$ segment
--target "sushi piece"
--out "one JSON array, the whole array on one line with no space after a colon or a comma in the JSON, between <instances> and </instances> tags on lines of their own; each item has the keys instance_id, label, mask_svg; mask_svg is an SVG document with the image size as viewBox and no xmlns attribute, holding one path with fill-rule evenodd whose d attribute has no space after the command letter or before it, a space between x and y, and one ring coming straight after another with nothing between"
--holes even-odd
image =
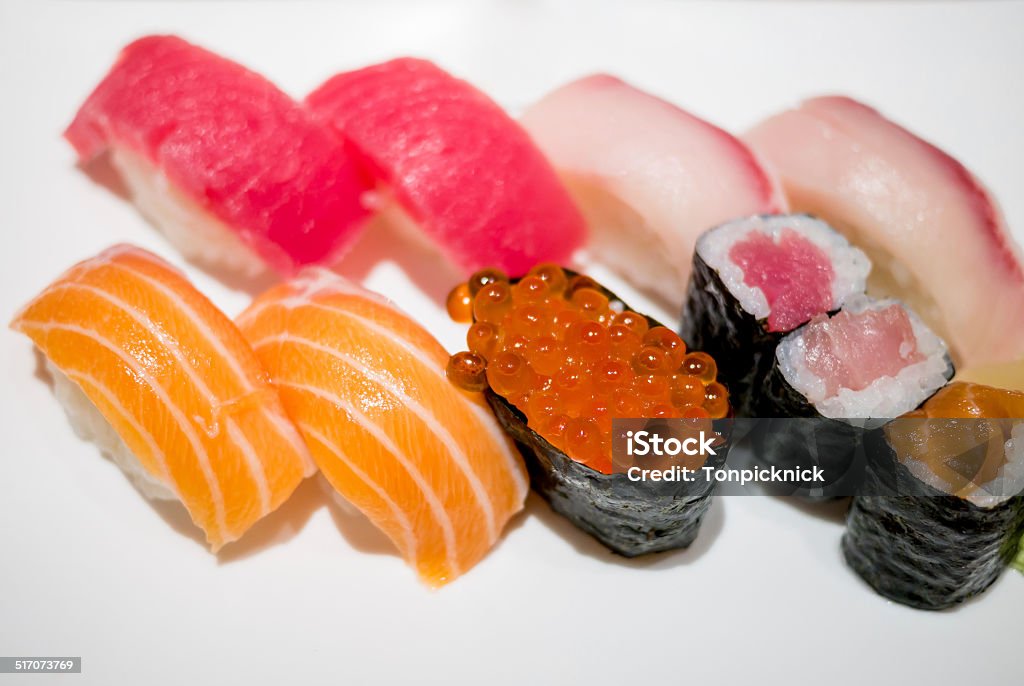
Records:
<instances>
[{"instance_id":1,"label":"sushi piece","mask_svg":"<svg viewBox=\"0 0 1024 686\"><path fill-rule=\"evenodd\" d=\"M361 194L370 187L339 141L304 108L264 78L231 61L172 36L148 36L125 46L109 73L86 100L64 134L84 165L107 153L137 206L187 258L209 266L224 267L252 276L263 269L263 262L286 274L303 264L335 261L354 240L369 213L361 203Z\"/></svg>"},{"instance_id":2,"label":"sushi piece","mask_svg":"<svg viewBox=\"0 0 1024 686\"><path fill-rule=\"evenodd\" d=\"M739 217L785 211L786 203L776 180L745 144L721 129L669 103L608 75L594 75L564 85L528 108L520 120L561 173L585 215L590 229L589 250L594 258L605 263L672 306L682 306L696 242L702 231Z\"/></svg>"},{"instance_id":3,"label":"sushi piece","mask_svg":"<svg viewBox=\"0 0 1024 686\"><path fill-rule=\"evenodd\" d=\"M485 94L426 60L403 58L334 76L307 97L306 103L324 122L336 130L416 225L467 272L492 263L517 276L541 260L566 262L586 237L583 219L554 170L524 130Z\"/></svg>"},{"instance_id":4,"label":"sushi piece","mask_svg":"<svg viewBox=\"0 0 1024 686\"><path fill-rule=\"evenodd\" d=\"M29 336L50 363L57 395L80 434L97 442L102 451L133 477L142 492L151 497L180 500L215 552L244 534L254 523L280 506L304 478L316 471L307 449L288 417L261 364L233 323L193 287L180 272L147 251L121 244L71 268L15 315L10 327Z\"/></svg>"},{"instance_id":5,"label":"sushi piece","mask_svg":"<svg viewBox=\"0 0 1024 686\"><path fill-rule=\"evenodd\" d=\"M737 416L752 417L754 403L770 372L776 348L783 336L816 316L838 310L852 297L863 294L870 267L868 258L824 222L804 215L767 215L735 220L704 233L697 241L687 299L683 312L681 334L686 343L711 355L718 361L718 379L729 389Z\"/></svg>"},{"instance_id":6,"label":"sushi piece","mask_svg":"<svg viewBox=\"0 0 1024 686\"><path fill-rule=\"evenodd\" d=\"M449 377L463 388L482 389L503 428L514 438L525 456L533 487L559 513L614 552L628 557L690 546L710 505L713 480L662 482L631 479L621 450L615 463L611 444L617 439L613 419L647 417L663 423L671 418L689 418L710 433L713 420L730 415L727 391L716 379L715 362L704 353L689 351L677 334L627 307L615 295L591 279L545 263L534 268L526 277L510 282L506 274L494 269L481 270L457 289L468 292L474 321L467 333L468 350L454 355L449 364ZM724 462L728 447L725 435L719 435L716 456L707 460ZM703 457L683 466L695 470L704 465Z\"/></svg>"},{"instance_id":7,"label":"sushi piece","mask_svg":"<svg viewBox=\"0 0 1024 686\"><path fill-rule=\"evenodd\" d=\"M1024 394L975 384L954 382L941 390L920 409L890 423L876 434L878 445L895 469L895 478L871 478L863 487L865 494L853 497L841 550L849 566L882 596L908 606L930 610L947 609L981 593L995 581L1013 557L1024 526Z\"/></svg>"},{"instance_id":8,"label":"sushi piece","mask_svg":"<svg viewBox=\"0 0 1024 686\"><path fill-rule=\"evenodd\" d=\"M448 583L475 565L496 542L506 523L522 508L528 487L523 463L485 405L481 394L460 391L447 381L444 369L449 357L440 344L418 324L377 295L364 290L323 268L310 268L262 295L238 318L239 325L277 385L288 413L310 446L314 459L331 486L388 536L424 582L434 587Z\"/></svg>"},{"instance_id":9,"label":"sushi piece","mask_svg":"<svg viewBox=\"0 0 1024 686\"><path fill-rule=\"evenodd\" d=\"M862 295L849 298L841 310L833 315L816 315L810 322L782 338L775 351L772 368L754 404L756 416L768 419L763 428L753 434L753 448L759 462L781 468L820 466L824 470L826 482L820 491L800 488L796 494L817 499L851 494L850 487L861 477L863 433L889 418L897 417L920 406L952 377L953 369L945 344L912 311L892 300L874 300Z\"/></svg>"},{"instance_id":10,"label":"sushi piece","mask_svg":"<svg viewBox=\"0 0 1024 686\"><path fill-rule=\"evenodd\" d=\"M778 346L768 386L758 405L761 416L822 417L837 419L889 418L899 416L916 408L951 378L953 371L945 343L912 312L898 302L858 296L849 299L844 307L833 316L818 315L803 327L784 337Z\"/></svg>"},{"instance_id":11,"label":"sushi piece","mask_svg":"<svg viewBox=\"0 0 1024 686\"><path fill-rule=\"evenodd\" d=\"M744 139L778 171L793 210L812 213L829 222L867 252L874 265L868 292L879 297L896 297L908 303L950 345L955 362L965 367L1024 358L1024 268L1019 247L1014 243L996 203L978 180L955 159L864 105L846 97L825 97L808 100L797 108L767 119L747 134Z\"/></svg>"}]
</instances>

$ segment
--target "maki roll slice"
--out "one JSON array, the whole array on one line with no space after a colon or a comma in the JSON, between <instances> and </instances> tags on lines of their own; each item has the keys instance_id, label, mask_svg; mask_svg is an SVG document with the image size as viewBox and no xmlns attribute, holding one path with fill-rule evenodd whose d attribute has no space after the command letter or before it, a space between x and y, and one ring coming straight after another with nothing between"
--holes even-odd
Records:
<instances>
[{"instance_id":1,"label":"maki roll slice","mask_svg":"<svg viewBox=\"0 0 1024 686\"><path fill-rule=\"evenodd\" d=\"M953 372L946 345L911 310L894 300L878 300L858 295L836 314L817 316L804 326L783 338L777 348L766 388L756 405L761 416L796 417L822 417L839 420L896 417L916 408L949 380Z\"/></svg>"},{"instance_id":2,"label":"maki roll slice","mask_svg":"<svg viewBox=\"0 0 1024 686\"><path fill-rule=\"evenodd\" d=\"M697 242L681 331L686 343L710 354L719 362L718 378L731 392L737 417L753 416L753 403L772 366L775 349L783 336L818 315L837 310L850 298L863 293L871 265L866 256L826 223L806 215L760 215L733 221L705 232Z\"/></svg>"},{"instance_id":3,"label":"maki roll slice","mask_svg":"<svg viewBox=\"0 0 1024 686\"><path fill-rule=\"evenodd\" d=\"M915 608L933 610L947 609L983 592L997 579L1015 554L1024 523L1024 393L958 381L943 388L921 408L870 434L869 441L888 458L895 477L877 476L870 470L862 494L853 498L842 543L843 554L849 566L882 596Z\"/></svg>"},{"instance_id":4,"label":"maki roll slice","mask_svg":"<svg viewBox=\"0 0 1024 686\"><path fill-rule=\"evenodd\" d=\"M920 406L952 377L953 369L945 343L905 306L893 300L875 300L865 296L854 296L836 315L816 315L810 322L782 338L774 354L771 371L755 405L758 416L766 419L764 428L754 433L754 451L760 462L779 467L799 467L820 466L825 472L825 487L821 493L800 493L811 497L851 495L849 480L856 484L860 477L853 460L861 449L864 430L881 425L885 419L897 417Z\"/></svg>"},{"instance_id":5,"label":"maki roll slice","mask_svg":"<svg viewBox=\"0 0 1024 686\"><path fill-rule=\"evenodd\" d=\"M654 421L685 418L712 431L712 421L731 414L726 388L716 380L716 362L705 353L690 351L675 332L628 308L620 299L587 276L578 275L551 264L540 264L514 283L496 269L482 270L454 290L449 300L449 311L456 319L473 320L467 335L468 350L452 356L448 370L450 380L467 389L482 390L502 426L518 444L525 459L533 487L558 512L613 551L628 557L689 546L695 539L709 504L714 480L697 479L693 482L631 480L626 465L613 459L614 418L650 418ZM724 432L716 437L718 448L708 460L723 461L727 447Z\"/></svg>"}]
</instances>

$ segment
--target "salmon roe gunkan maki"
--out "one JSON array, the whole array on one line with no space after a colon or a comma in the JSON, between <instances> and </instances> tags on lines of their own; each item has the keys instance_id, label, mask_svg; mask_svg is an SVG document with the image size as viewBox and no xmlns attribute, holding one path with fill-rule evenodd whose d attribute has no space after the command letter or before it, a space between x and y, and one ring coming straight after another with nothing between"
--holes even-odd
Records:
<instances>
[{"instance_id":1,"label":"salmon roe gunkan maki","mask_svg":"<svg viewBox=\"0 0 1024 686\"><path fill-rule=\"evenodd\" d=\"M468 352L457 352L448 368L451 381L469 390L480 390L479 369L484 369L487 386L522 412L533 430L575 460L603 473L612 473L612 419L617 418L725 418L730 412L727 389L716 380L716 362L706 353L690 351L677 333L614 301L589 277L567 273L560 266L545 263L535 266L526 276L513 282L497 269L484 269L472 275L467 284L458 285L453 293L470 293L473 323L467 334Z\"/></svg>"}]
</instances>

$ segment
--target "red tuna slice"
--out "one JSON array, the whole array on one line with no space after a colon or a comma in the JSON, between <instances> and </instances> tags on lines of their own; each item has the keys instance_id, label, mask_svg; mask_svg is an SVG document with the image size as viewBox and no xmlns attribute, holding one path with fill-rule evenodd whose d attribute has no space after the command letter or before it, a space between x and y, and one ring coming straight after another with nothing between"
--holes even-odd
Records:
<instances>
[{"instance_id":1,"label":"red tuna slice","mask_svg":"<svg viewBox=\"0 0 1024 686\"><path fill-rule=\"evenodd\" d=\"M85 163L109 150L112 161L141 210L191 259L255 271L260 267L249 248L277 270L288 273L299 265L334 261L354 239L368 214L359 199L368 186L334 134L316 120L306 109L262 77L237 64L172 36L149 36L125 46L113 68L84 103L64 135Z\"/></svg>"},{"instance_id":2,"label":"red tuna slice","mask_svg":"<svg viewBox=\"0 0 1024 686\"><path fill-rule=\"evenodd\" d=\"M730 259L744 270L744 284L762 291L771 309L767 320L770 331L789 331L819 313L827 312L832 307L832 286L834 271L828 255L811 241L792 230L783 230L777 243L771 236L755 231L733 245L729 252Z\"/></svg>"},{"instance_id":3,"label":"red tuna slice","mask_svg":"<svg viewBox=\"0 0 1024 686\"><path fill-rule=\"evenodd\" d=\"M586 235L583 219L551 166L520 126L483 93L425 60L403 58L335 76L307 97L308 106L345 138L384 184L389 186L406 213L455 261L468 270L494 265L517 277L540 261L565 263Z\"/></svg>"},{"instance_id":4,"label":"red tuna slice","mask_svg":"<svg viewBox=\"0 0 1024 686\"><path fill-rule=\"evenodd\" d=\"M526 111L521 121L562 174L586 216L591 233L590 248L594 257L621 272L625 277L677 307L684 301L696 240L702 232L724 222L749 215L785 211L785 202L777 183L745 145L729 133L629 84L608 75L594 75L569 83L544 97Z\"/></svg>"},{"instance_id":5,"label":"red tuna slice","mask_svg":"<svg viewBox=\"0 0 1024 686\"><path fill-rule=\"evenodd\" d=\"M979 181L955 159L864 105L844 96L811 99L795 109L772 117L754 128L745 139L778 170L793 209L820 215L866 251L875 264L868 292L905 300L935 330L948 341L957 361L972 366L1024 357L1024 276L1019 249L1014 243L997 206Z\"/></svg>"},{"instance_id":6,"label":"red tuna slice","mask_svg":"<svg viewBox=\"0 0 1024 686\"><path fill-rule=\"evenodd\" d=\"M841 388L857 391L863 390L881 376L895 377L902 369L925 359L917 347L917 340L907 311L900 305L894 304L881 309L869 309L855 313L843 310L830 319L821 314L809 324L803 336L807 368L825 383L825 397L835 396Z\"/></svg>"}]
</instances>

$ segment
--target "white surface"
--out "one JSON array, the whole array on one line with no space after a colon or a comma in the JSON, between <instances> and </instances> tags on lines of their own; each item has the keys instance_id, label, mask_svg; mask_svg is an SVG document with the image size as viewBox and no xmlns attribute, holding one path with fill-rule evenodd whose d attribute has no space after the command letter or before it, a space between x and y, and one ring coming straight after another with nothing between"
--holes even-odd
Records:
<instances>
[{"instance_id":1,"label":"white surface","mask_svg":"<svg viewBox=\"0 0 1024 686\"><path fill-rule=\"evenodd\" d=\"M0 406L6 448L0 462L0 655L82 655L82 676L0 677L0 681L50 683L529 683L536 680L595 684L680 682L1005 684L1019 682L1020 615L1024 602L1024 577L1010 572L981 600L944 615L918 612L879 599L839 559L839 521L774 498L718 498L693 550L634 562L616 559L533 499L494 553L467 576L437 594L426 591L375 531L330 507L313 481L219 561L165 520L96 449L76 439L47 385L35 377L35 359L27 339L3 331ZM116 241L129 240L181 263L179 256L128 206L78 172L59 133L123 44L146 31L176 32L260 70L298 96L332 72L401 54L425 55L475 82L509 107L520 107L562 81L595 70L612 71L736 131L804 95L842 91L863 98L949 150L988 182L1021 238L1024 101L1019 94L1024 6L1016 2L864 3L625 2L620 4L511 2L316 4L282 3L34 2L0 4L0 185L4 247L0 269L0 313L5 319L63 269ZM451 283L429 280L435 266L387 263L369 269L387 243L381 239L361 244L346 266L415 314L452 349L460 345L461 328L446 321L435 301ZM189 268L200 288L233 314L249 297Z\"/></svg>"}]
</instances>

